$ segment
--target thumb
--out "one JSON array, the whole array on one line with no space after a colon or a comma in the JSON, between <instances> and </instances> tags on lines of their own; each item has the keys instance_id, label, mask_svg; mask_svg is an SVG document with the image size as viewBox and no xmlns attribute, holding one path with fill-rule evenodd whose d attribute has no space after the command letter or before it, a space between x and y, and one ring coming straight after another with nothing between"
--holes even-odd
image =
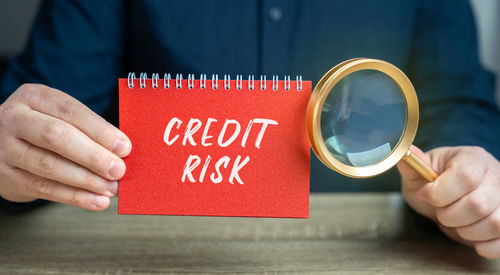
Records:
<instances>
[{"instance_id":1,"label":"thumb","mask_svg":"<svg viewBox=\"0 0 500 275\"><path fill-rule=\"evenodd\" d=\"M396 165L401 175L402 179L402 184L408 188L413 189L419 188L426 184L427 180L425 179L407 163L403 159ZM431 160L429 156L425 154L422 150L415 146L411 145L409 150L418 157L428 163L431 163Z\"/></svg>"}]
</instances>

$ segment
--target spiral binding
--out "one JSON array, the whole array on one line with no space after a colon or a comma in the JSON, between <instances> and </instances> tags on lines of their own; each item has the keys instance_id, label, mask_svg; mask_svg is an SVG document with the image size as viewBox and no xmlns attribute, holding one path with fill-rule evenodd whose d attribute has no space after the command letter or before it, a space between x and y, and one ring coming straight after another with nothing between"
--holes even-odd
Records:
<instances>
[{"instance_id":1,"label":"spiral binding","mask_svg":"<svg viewBox=\"0 0 500 275\"><path fill-rule=\"evenodd\" d=\"M170 73L165 73L163 77L163 88L168 90L171 86L171 81L175 81L175 89L182 89L183 74L176 74L175 79L172 78ZM158 73L153 73L150 80L148 78L147 73L140 73L139 80L139 87L142 89L146 88L148 79L149 80L151 81L151 87L155 89L158 88L158 84L160 77ZM228 90L231 88L231 75L225 74L223 78L223 89ZM135 73L131 72L128 74L127 83L129 88L133 88L136 77ZM199 83L202 90L207 88L207 74L200 74ZM193 89L195 85L195 74L188 74L187 83L189 89ZM211 87L214 91L218 89L218 74L212 74L211 81ZM279 88L279 79L278 75L272 75L272 89L276 92ZM255 79L254 75L248 75L248 90L255 90ZM266 91L266 75L260 75L259 87L261 91ZM284 88L287 92L291 87L291 79L289 75L283 77ZM241 90L243 86L243 75L236 75L236 89ZM301 91L303 86L302 80L302 76L296 76L296 87L297 91Z\"/></svg>"}]
</instances>

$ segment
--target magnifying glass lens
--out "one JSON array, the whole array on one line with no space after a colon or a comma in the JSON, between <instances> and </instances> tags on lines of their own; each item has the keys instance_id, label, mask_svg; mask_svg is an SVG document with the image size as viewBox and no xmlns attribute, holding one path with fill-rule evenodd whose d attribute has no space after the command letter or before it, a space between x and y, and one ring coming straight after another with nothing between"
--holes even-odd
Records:
<instances>
[{"instance_id":1,"label":"magnifying glass lens","mask_svg":"<svg viewBox=\"0 0 500 275\"><path fill-rule=\"evenodd\" d=\"M328 150L338 161L350 166L360 167L372 165L386 158L396 146L404 131L407 113L405 100L398 84L389 76L377 70L360 70L351 73L340 80L332 89L326 98L321 114L321 134Z\"/></svg>"}]
</instances>

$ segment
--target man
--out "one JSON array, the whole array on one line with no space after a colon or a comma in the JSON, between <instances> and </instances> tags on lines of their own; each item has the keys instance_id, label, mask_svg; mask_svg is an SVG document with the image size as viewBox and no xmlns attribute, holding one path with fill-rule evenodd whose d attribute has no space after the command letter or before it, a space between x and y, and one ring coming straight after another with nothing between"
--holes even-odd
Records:
<instances>
[{"instance_id":1,"label":"man","mask_svg":"<svg viewBox=\"0 0 500 275\"><path fill-rule=\"evenodd\" d=\"M412 149L434 167L441 175L435 182L426 184L424 180L404 163L399 164L403 194L409 205L419 213L435 221L446 234L457 241L473 245L479 254L489 258L500 258L500 165L496 158L500 158L500 115L492 96L492 77L480 67L477 55L477 43L471 11L466 1L433 2L429 1L329 1L220 1L216 2L180 1L48 1L44 2L34 25L27 48L21 55L12 60L0 86L0 194L10 206L16 202L28 202L39 198L73 205L90 210L102 210L108 207L110 197L117 193L117 182L124 174L126 169L122 159L130 153L132 145L127 137L103 118L116 123L117 109L117 78L129 71L142 72L271 74L299 74L315 82L330 68L341 61L355 57L371 57L389 61L407 73L415 86L421 103L421 125L415 143L428 152ZM344 185L348 180L329 171L314 158L311 165L312 191L354 190L369 184Z\"/></svg>"}]
</instances>

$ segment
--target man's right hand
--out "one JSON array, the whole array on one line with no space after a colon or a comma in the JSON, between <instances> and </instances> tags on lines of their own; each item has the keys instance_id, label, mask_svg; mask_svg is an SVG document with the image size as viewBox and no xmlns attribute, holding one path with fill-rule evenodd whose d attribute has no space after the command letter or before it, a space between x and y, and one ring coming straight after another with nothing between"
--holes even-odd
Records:
<instances>
[{"instance_id":1,"label":"man's right hand","mask_svg":"<svg viewBox=\"0 0 500 275\"><path fill-rule=\"evenodd\" d=\"M109 198L117 194L118 185L117 181L125 174L125 165L122 159L131 152L131 143L127 136L76 99L60 91L43 85L33 84L23 84L0 106L0 196L13 202L27 202L39 198L72 205L86 209L98 211L106 209L110 202Z\"/></svg>"}]
</instances>

